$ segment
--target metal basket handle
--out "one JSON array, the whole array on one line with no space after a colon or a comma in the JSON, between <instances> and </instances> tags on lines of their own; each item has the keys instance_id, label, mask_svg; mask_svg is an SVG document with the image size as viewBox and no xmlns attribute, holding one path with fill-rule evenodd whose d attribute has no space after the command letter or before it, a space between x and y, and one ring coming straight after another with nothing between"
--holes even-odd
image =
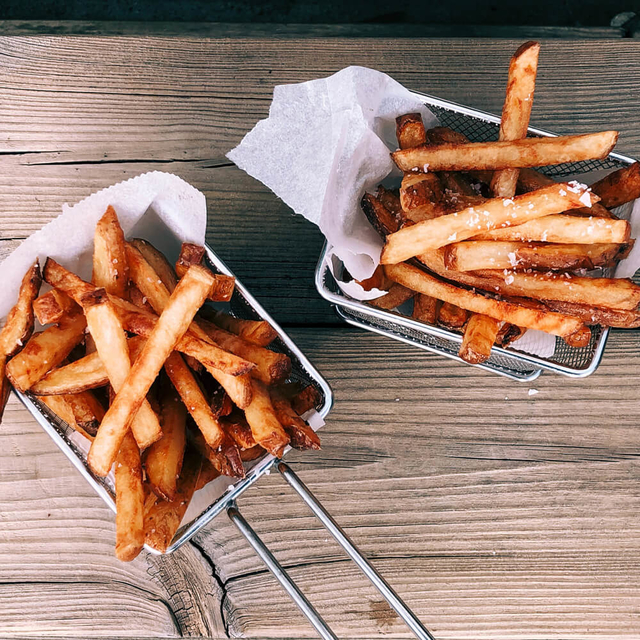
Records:
<instances>
[{"instance_id":1,"label":"metal basket handle","mask_svg":"<svg viewBox=\"0 0 640 640\"><path fill-rule=\"evenodd\" d=\"M419 640L435 640L432 635L386 581L361 553L332 517L287 464L281 461L276 466L281 475L300 496L323 525L346 552L415 635ZM245 538L322 638L326 640L338 640L336 636L256 533L240 513L235 503L231 503L227 509L228 516Z\"/></svg>"}]
</instances>

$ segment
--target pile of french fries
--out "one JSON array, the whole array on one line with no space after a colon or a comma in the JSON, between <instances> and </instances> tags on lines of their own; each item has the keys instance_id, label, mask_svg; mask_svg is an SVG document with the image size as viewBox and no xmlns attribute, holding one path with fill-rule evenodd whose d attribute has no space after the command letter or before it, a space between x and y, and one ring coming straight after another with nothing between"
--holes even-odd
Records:
<instances>
[{"instance_id":1,"label":"pile of french fries","mask_svg":"<svg viewBox=\"0 0 640 640\"><path fill-rule=\"evenodd\" d=\"M208 301L229 301L236 285L232 277L212 273L203 263L204 247L184 243L175 268L149 243L141 239L126 240L114 209L109 207L95 228L92 282L86 282L49 257L42 271L37 261L24 276L17 301L0 333L1 419L10 386L39 398L51 411L91 441L87 462L94 474L105 477L115 464L116 530L116 556L126 562L136 557L146 542L160 551L166 550L178 529L193 493L220 475L244 477L244 463L270 453L279 457L288 445L300 449L320 449L320 439L301 417L321 400L316 388L287 382L291 369L290 357L267 348L278 334L266 321L239 319L204 303ZM34 334L35 317L46 329ZM39 295L43 278L52 289Z\"/></svg>"},{"instance_id":2,"label":"pile of french fries","mask_svg":"<svg viewBox=\"0 0 640 640\"><path fill-rule=\"evenodd\" d=\"M559 336L573 348L589 345L592 325L628 328L640 326L640 287L629 280L586 276L586 271L614 267L632 248L629 223L618 218L609 210L640 197L640 164L634 163L589 186L574 182L556 182L533 167L605 158L617 143L617 131L550 138L526 138L537 75L539 43L529 42L520 47L511 60L498 142L471 143L464 135L445 127L425 130L420 114L410 113L396 119L399 149L391 156L404 175L398 194L381 186L376 195L365 193L361 203L364 213L385 242L380 265L372 277L359 283L367 290L378 288L388 292L370 304L390 311L413 298L413 319L432 325L440 325L463 333L459 356L474 365L489 359L493 345L506 346L531 328Z\"/></svg>"}]
</instances>

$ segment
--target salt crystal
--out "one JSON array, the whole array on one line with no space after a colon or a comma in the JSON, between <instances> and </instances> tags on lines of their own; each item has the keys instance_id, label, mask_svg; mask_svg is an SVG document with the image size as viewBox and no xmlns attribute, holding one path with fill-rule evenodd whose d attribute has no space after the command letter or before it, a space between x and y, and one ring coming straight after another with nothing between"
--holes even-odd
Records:
<instances>
[{"instance_id":1,"label":"salt crystal","mask_svg":"<svg viewBox=\"0 0 640 640\"><path fill-rule=\"evenodd\" d=\"M455 241L457 237L457 233L453 232L455 233L452 234L448 237L448 241L451 242Z\"/></svg>"},{"instance_id":2,"label":"salt crystal","mask_svg":"<svg viewBox=\"0 0 640 640\"><path fill-rule=\"evenodd\" d=\"M428 171L429 164L427 163L425 163L423 167L424 174L425 173L429 172Z\"/></svg>"},{"instance_id":3,"label":"salt crystal","mask_svg":"<svg viewBox=\"0 0 640 640\"><path fill-rule=\"evenodd\" d=\"M507 198L503 200L503 206L507 207L508 206L514 203L515 202L511 199Z\"/></svg>"},{"instance_id":4,"label":"salt crystal","mask_svg":"<svg viewBox=\"0 0 640 640\"><path fill-rule=\"evenodd\" d=\"M508 258L510 263L512 267L515 267L517 264L517 260L516 253L514 252L509 252L508 254Z\"/></svg>"},{"instance_id":5,"label":"salt crystal","mask_svg":"<svg viewBox=\"0 0 640 640\"><path fill-rule=\"evenodd\" d=\"M505 278L505 284L509 285L513 283L514 281L514 276L512 275L510 275Z\"/></svg>"},{"instance_id":6,"label":"salt crystal","mask_svg":"<svg viewBox=\"0 0 640 640\"><path fill-rule=\"evenodd\" d=\"M145 304L147 303L147 298L145 295L142 299L142 303Z\"/></svg>"},{"instance_id":7,"label":"salt crystal","mask_svg":"<svg viewBox=\"0 0 640 640\"><path fill-rule=\"evenodd\" d=\"M579 201L587 207L591 207L592 206L590 194L586 191L580 196Z\"/></svg>"},{"instance_id":8,"label":"salt crystal","mask_svg":"<svg viewBox=\"0 0 640 640\"><path fill-rule=\"evenodd\" d=\"M539 393L540 392L536 389L532 388L528 390L528 394L529 396L533 396Z\"/></svg>"},{"instance_id":9,"label":"salt crystal","mask_svg":"<svg viewBox=\"0 0 640 640\"><path fill-rule=\"evenodd\" d=\"M534 206L532 203L528 205L529 210L530 209L533 209L534 207Z\"/></svg>"},{"instance_id":10,"label":"salt crystal","mask_svg":"<svg viewBox=\"0 0 640 640\"><path fill-rule=\"evenodd\" d=\"M118 262L118 260L114 258L112 261L113 264L117 264Z\"/></svg>"},{"instance_id":11,"label":"salt crystal","mask_svg":"<svg viewBox=\"0 0 640 640\"><path fill-rule=\"evenodd\" d=\"M562 196L566 196L567 194L567 193L564 189L560 189L559 192L560 195Z\"/></svg>"},{"instance_id":12,"label":"salt crystal","mask_svg":"<svg viewBox=\"0 0 640 640\"><path fill-rule=\"evenodd\" d=\"M17 344L20 346L23 346L23 342L22 340L18 338L17 340Z\"/></svg>"},{"instance_id":13,"label":"salt crystal","mask_svg":"<svg viewBox=\"0 0 640 640\"><path fill-rule=\"evenodd\" d=\"M546 243L548 235L548 231L546 229L541 236L541 241Z\"/></svg>"}]
</instances>

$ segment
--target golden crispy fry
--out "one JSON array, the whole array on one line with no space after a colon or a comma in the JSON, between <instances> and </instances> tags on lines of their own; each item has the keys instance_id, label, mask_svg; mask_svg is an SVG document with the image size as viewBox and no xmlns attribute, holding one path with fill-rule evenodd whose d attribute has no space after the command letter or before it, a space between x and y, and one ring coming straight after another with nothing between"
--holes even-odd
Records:
<instances>
[{"instance_id":1,"label":"golden crispy fry","mask_svg":"<svg viewBox=\"0 0 640 640\"><path fill-rule=\"evenodd\" d=\"M292 407L290 402L277 390L271 390L271 397L274 409L278 420L282 425L285 431L290 438L290 445L294 448L301 450L312 449L318 450L321 449L320 440L315 431L303 420L299 416Z\"/></svg>"},{"instance_id":2,"label":"golden crispy fry","mask_svg":"<svg viewBox=\"0 0 640 640\"><path fill-rule=\"evenodd\" d=\"M94 238L93 273L92 281L98 287L104 288L108 293L125 298L129 279L129 270L124 247L125 243L124 234L119 222L115 210L110 205L103 216L97 223Z\"/></svg>"},{"instance_id":3,"label":"golden crispy fry","mask_svg":"<svg viewBox=\"0 0 640 640\"><path fill-rule=\"evenodd\" d=\"M154 443L146 452L144 465L147 478L154 492L160 497L166 500L170 500L175 498L177 487L177 481L182 465L186 441L186 424L187 410L175 391L164 388L162 400L162 426L163 434L160 440Z\"/></svg>"},{"instance_id":4,"label":"golden crispy fry","mask_svg":"<svg viewBox=\"0 0 640 640\"><path fill-rule=\"evenodd\" d=\"M609 208L614 208L628 202L640 197L640 163L636 162L631 165L620 169L608 175L601 180L593 184L591 188L602 200L602 205Z\"/></svg>"},{"instance_id":5,"label":"golden crispy fry","mask_svg":"<svg viewBox=\"0 0 640 640\"><path fill-rule=\"evenodd\" d=\"M630 238L630 224L624 220L608 220L601 217L592 219L575 217L568 215L551 215L546 217L529 221L517 226L491 230L474 236L474 240L494 240L528 242L544 242L568 244L600 244L611 243L616 244L627 243Z\"/></svg>"},{"instance_id":6,"label":"golden crispy fry","mask_svg":"<svg viewBox=\"0 0 640 640\"><path fill-rule=\"evenodd\" d=\"M396 118L396 134L400 149L415 147L426 143L426 134L421 114L419 113L409 113Z\"/></svg>"},{"instance_id":7,"label":"golden crispy fry","mask_svg":"<svg viewBox=\"0 0 640 640\"><path fill-rule=\"evenodd\" d=\"M93 293L98 288L94 285L86 282L79 277L68 270L51 258L47 258L43 270L43 276L46 282L55 288L63 292L73 299L80 306L83 296Z\"/></svg>"},{"instance_id":8,"label":"golden crispy fry","mask_svg":"<svg viewBox=\"0 0 640 640\"><path fill-rule=\"evenodd\" d=\"M62 317L57 326L52 326L39 333L33 335L20 353L11 359L7 365L6 372L7 376L15 388L23 392L27 391L47 374L47 372L59 365L69 354L74 347L83 340L86 321L82 312Z\"/></svg>"},{"instance_id":9,"label":"golden crispy fry","mask_svg":"<svg viewBox=\"0 0 640 640\"><path fill-rule=\"evenodd\" d=\"M291 371L291 362L288 356L258 346L220 328L211 322L201 319L198 324L216 344L234 354L256 365L250 374L267 384L273 384L287 378Z\"/></svg>"},{"instance_id":10,"label":"golden crispy fry","mask_svg":"<svg viewBox=\"0 0 640 640\"><path fill-rule=\"evenodd\" d=\"M562 337L571 335L582 329L584 325L578 320L558 313L526 308L509 302L488 298L478 293L462 289L448 283L439 280L416 267L404 263L387 267L389 277L414 290L456 305L476 313L487 315L501 321L532 329L536 329Z\"/></svg>"},{"instance_id":11,"label":"golden crispy fry","mask_svg":"<svg viewBox=\"0 0 640 640\"><path fill-rule=\"evenodd\" d=\"M415 319L431 325L435 324L438 316L439 307L440 305L438 300L430 296L427 296L423 294L416 294L414 297L414 306L412 316Z\"/></svg>"},{"instance_id":12,"label":"golden crispy fry","mask_svg":"<svg viewBox=\"0 0 640 640\"><path fill-rule=\"evenodd\" d=\"M173 267L162 253L155 248L152 244L143 239L135 238L129 242L134 247L141 253L144 258L151 266L169 292L172 293L175 288L178 280Z\"/></svg>"},{"instance_id":13,"label":"golden crispy fry","mask_svg":"<svg viewBox=\"0 0 640 640\"><path fill-rule=\"evenodd\" d=\"M38 382L30 388L30 392L35 395L51 395L72 394L99 387L106 386L109 382L107 371L98 354L96 350L80 359L58 368L54 369ZM128 347L131 360L135 360L144 343L144 339L138 336L128 339Z\"/></svg>"},{"instance_id":14,"label":"golden crispy fry","mask_svg":"<svg viewBox=\"0 0 640 640\"><path fill-rule=\"evenodd\" d=\"M474 271L486 269L515 269L521 271L526 269L573 270L584 268L589 270L599 266L605 267L614 266L628 251L628 245L614 244L533 244L516 242L484 241L471 240L450 245L444 248L445 264L448 269L460 271Z\"/></svg>"},{"instance_id":15,"label":"golden crispy fry","mask_svg":"<svg viewBox=\"0 0 640 640\"><path fill-rule=\"evenodd\" d=\"M391 154L397 166L404 172L491 170L511 168L531 167L576 162L584 160L605 158L615 146L619 133L611 130L592 134L543 138L528 138L519 140L475 143L468 143L463 146L455 143L448 143L437 146L425 145L411 149L400 150Z\"/></svg>"},{"instance_id":16,"label":"golden crispy fry","mask_svg":"<svg viewBox=\"0 0 640 640\"><path fill-rule=\"evenodd\" d=\"M4 326L0 332L0 353L9 357L20 351L33 332L34 322L33 302L37 298L41 284L41 275L38 260L29 268L22 280L17 302L8 315Z\"/></svg>"},{"instance_id":17,"label":"golden crispy fry","mask_svg":"<svg viewBox=\"0 0 640 640\"><path fill-rule=\"evenodd\" d=\"M251 403L245 410L245 415L255 440L259 444L270 453L279 458L290 440L283 427L278 420L267 389L259 380L253 380L253 395Z\"/></svg>"},{"instance_id":18,"label":"golden crispy fry","mask_svg":"<svg viewBox=\"0 0 640 640\"><path fill-rule=\"evenodd\" d=\"M511 59L509 70L505 100L502 112L499 140L516 140L526 138L528 129L534 94L540 45L536 42L527 42L518 49ZM518 169L512 169L497 171L494 175L491 182L491 191L495 196L510 197L515 196L518 174Z\"/></svg>"},{"instance_id":19,"label":"golden crispy fry","mask_svg":"<svg viewBox=\"0 0 640 640\"><path fill-rule=\"evenodd\" d=\"M178 529L196 488L202 467L202 457L194 451L188 450L185 454L181 474L178 480L176 496L172 501L156 500L145 513L144 520L145 543L161 552L165 552L170 545Z\"/></svg>"},{"instance_id":20,"label":"golden crispy fry","mask_svg":"<svg viewBox=\"0 0 640 640\"><path fill-rule=\"evenodd\" d=\"M497 198L487 201L479 208L471 207L458 212L418 223L388 236L381 257L381 264L394 264L418 255L423 252L467 239L485 231L489 231L498 227L516 226L527 221L585 205L597 198L580 186L565 184L559 184L509 199Z\"/></svg>"},{"instance_id":21,"label":"golden crispy fry","mask_svg":"<svg viewBox=\"0 0 640 640\"><path fill-rule=\"evenodd\" d=\"M107 295L104 289L99 289L94 292L83 297L82 304L90 333L94 340L98 355L106 370L112 387L116 394L120 392L131 370L131 359L124 329L112 305L108 300ZM160 438L162 433L158 417L147 401L143 399L130 424L132 432L139 447L144 449Z\"/></svg>"},{"instance_id":22,"label":"golden crispy fry","mask_svg":"<svg viewBox=\"0 0 640 640\"><path fill-rule=\"evenodd\" d=\"M140 291L148 303L158 315L165 308L169 300L171 293L162 281L159 275L138 249L130 243L126 243L125 248L130 271L130 276L132 281Z\"/></svg>"},{"instance_id":23,"label":"golden crispy fry","mask_svg":"<svg viewBox=\"0 0 640 640\"><path fill-rule=\"evenodd\" d=\"M437 320L437 323L449 329L461 329L467 321L469 315L467 311L454 304L445 301L439 308Z\"/></svg>"},{"instance_id":24,"label":"golden crispy fry","mask_svg":"<svg viewBox=\"0 0 640 640\"><path fill-rule=\"evenodd\" d=\"M188 243L183 243L180 255L176 264L176 273L180 279L191 264L201 264L205 251L204 247ZM211 301L229 301L232 297L235 285L235 278L222 274L211 274L213 278L213 283L209 298Z\"/></svg>"},{"instance_id":25,"label":"golden crispy fry","mask_svg":"<svg viewBox=\"0 0 640 640\"><path fill-rule=\"evenodd\" d=\"M210 308L204 307L199 314L199 315L212 322L219 327L239 336L248 342L260 346L265 347L271 343L277 336L276 330L265 320L249 320L237 318L227 313Z\"/></svg>"},{"instance_id":26,"label":"golden crispy fry","mask_svg":"<svg viewBox=\"0 0 640 640\"><path fill-rule=\"evenodd\" d=\"M395 215L385 207L381 201L375 196L369 193L365 193L361 200L361 207L367 218L376 231L384 238L398 229L399 223Z\"/></svg>"},{"instance_id":27,"label":"golden crispy fry","mask_svg":"<svg viewBox=\"0 0 640 640\"><path fill-rule=\"evenodd\" d=\"M396 283L391 283L388 292L382 296L373 300L370 300L369 303L379 308L389 310L394 309L411 299L415 294L414 292Z\"/></svg>"},{"instance_id":28,"label":"golden crispy fry","mask_svg":"<svg viewBox=\"0 0 640 640\"><path fill-rule=\"evenodd\" d=\"M636 285L628 279L620 278L598 278L580 277L562 273L534 273L508 272L506 276L502 271L482 271L475 273L486 281L486 287L503 295L520 296L542 300L556 300L631 311L635 310L640 302L640 286Z\"/></svg>"},{"instance_id":29,"label":"golden crispy fry","mask_svg":"<svg viewBox=\"0 0 640 640\"><path fill-rule=\"evenodd\" d=\"M464 360L472 364L478 364L484 362L490 357L492 347L496 340L501 324L498 320L478 313L471 315L464 332L463 339L459 352L459 356Z\"/></svg>"},{"instance_id":30,"label":"golden crispy fry","mask_svg":"<svg viewBox=\"0 0 640 640\"><path fill-rule=\"evenodd\" d=\"M235 411L221 421L222 426L225 432L237 445L242 450L249 449L257 445L250 427L242 413Z\"/></svg>"},{"instance_id":31,"label":"golden crispy fry","mask_svg":"<svg viewBox=\"0 0 640 640\"><path fill-rule=\"evenodd\" d=\"M33 303L33 309L36 317L42 325L57 323L62 316L72 311L78 311L78 306L71 298L61 291L52 288L51 290L35 299Z\"/></svg>"},{"instance_id":32,"label":"golden crispy fry","mask_svg":"<svg viewBox=\"0 0 640 640\"><path fill-rule=\"evenodd\" d=\"M197 311L204 301L212 285L212 277L205 269L193 265L178 284L137 359L133 365L125 383L115 398L103 420L101 427L89 453L87 461L91 469L100 476L107 474L115 458L120 443L162 366L188 328Z\"/></svg>"},{"instance_id":33,"label":"golden crispy fry","mask_svg":"<svg viewBox=\"0 0 640 640\"><path fill-rule=\"evenodd\" d=\"M546 306L554 311L579 318L583 322L588 325L599 325L620 328L636 328L640 327L640 311L628 311L592 306L560 301L549 300L545 302Z\"/></svg>"},{"instance_id":34,"label":"golden crispy fry","mask_svg":"<svg viewBox=\"0 0 640 640\"><path fill-rule=\"evenodd\" d=\"M74 416L76 425L84 432L94 437L103 418L105 413L104 407L90 391L84 391L76 394L68 394L63 397Z\"/></svg>"},{"instance_id":35,"label":"golden crispy fry","mask_svg":"<svg viewBox=\"0 0 640 640\"><path fill-rule=\"evenodd\" d=\"M179 353L174 352L169 355L164 364L165 371L181 398L190 414L203 435L208 445L215 449L219 447L224 437L224 433L219 422L214 415L197 381Z\"/></svg>"}]
</instances>

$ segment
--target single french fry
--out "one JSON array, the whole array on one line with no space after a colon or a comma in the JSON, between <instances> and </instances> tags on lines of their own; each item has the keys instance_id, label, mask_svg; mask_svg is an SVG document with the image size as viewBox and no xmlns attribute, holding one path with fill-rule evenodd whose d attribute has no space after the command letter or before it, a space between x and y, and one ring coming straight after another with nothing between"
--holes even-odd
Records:
<instances>
[{"instance_id":1,"label":"single french fry","mask_svg":"<svg viewBox=\"0 0 640 640\"><path fill-rule=\"evenodd\" d=\"M499 227L515 226L531 220L590 204L598 199L585 189L585 186L566 184L555 185L510 199L496 198L487 201L479 208L471 207L455 213L424 221L398 231L388 236L381 257L381 264L393 264L404 261L421 253L467 239L485 231L489 231Z\"/></svg>"},{"instance_id":2,"label":"single french fry","mask_svg":"<svg viewBox=\"0 0 640 640\"><path fill-rule=\"evenodd\" d=\"M251 371L252 375L267 384L274 384L288 377L291 371L291 359L284 354L271 351L253 344L232 333L228 332L214 324L201 318L197 324L222 348L249 362L255 363L256 367Z\"/></svg>"},{"instance_id":3,"label":"single french fry","mask_svg":"<svg viewBox=\"0 0 640 640\"><path fill-rule=\"evenodd\" d=\"M308 385L294 395L290 400L292 407L297 414L301 416L305 414L308 410L314 409L320 404L321 398L319 391L312 385Z\"/></svg>"},{"instance_id":4,"label":"single french fry","mask_svg":"<svg viewBox=\"0 0 640 640\"><path fill-rule=\"evenodd\" d=\"M421 174L411 173L406 173L403 178L400 190L400 200L402 208L402 220L415 223L438 217L449 212L443 187L438 176L432 173Z\"/></svg>"},{"instance_id":5,"label":"single french fry","mask_svg":"<svg viewBox=\"0 0 640 640\"><path fill-rule=\"evenodd\" d=\"M392 283L387 293L380 297L369 301L370 304L379 308L389 310L394 309L411 299L415 294L414 292L396 283Z\"/></svg>"},{"instance_id":6,"label":"single french fry","mask_svg":"<svg viewBox=\"0 0 640 640\"><path fill-rule=\"evenodd\" d=\"M508 141L524 139L527 135L534 94L540 45L536 42L527 42L516 51L510 62L505 100L503 107L499 135L499 140ZM515 195L517 180L519 171L516 167L495 172L491 181L491 191L495 196L508 197Z\"/></svg>"},{"instance_id":7,"label":"single french fry","mask_svg":"<svg viewBox=\"0 0 640 640\"><path fill-rule=\"evenodd\" d=\"M449 283L442 281L414 266L404 263L387 267L387 273L391 278L409 288L459 306L475 313L487 315L501 321L532 329L536 329L562 337L571 335L581 330L584 325L577 319L553 312L545 312L540 310L527 308L501 300L492 299L468 290L461 289Z\"/></svg>"},{"instance_id":8,"label":"single french fry","mask_svg":"<svg viewBox=\"0 0 640 640\"><path fill-rule=\"evenodd\" d=\"M186 425L187 411L184 404L174 390L164 389L161 408L163 436L158 441L152 444L145 454L144 466L148 480L154 492L160 497L166 500L174 500L177 489L177 481L182 465L186 442Z\"/></svg>"},{"instance_id":9,"label":"single french fry","mask_svg":"<svg viewBox=\"0 0 640 640\"><path fill-rule=\"evenodd\" d=\"M545 242L563 244L604 244L608 243L617 244L627 243L630 238L630 224L624 220L608 220L601 217L591 219L575 217L568 215L551 215L543 218L531 220L517 226L495 229L475 235L473 240L493 240L527 242Z\"/></svg>"},{"instance_id":10,"label":"single french fry","mask_svg":"<svg viewBox=\"0 0 640 640\"><path fill-rule=\"evenodd\" d=\"M240 452L242 462L248 462L260 458L264 455L268 453L264 448L259 445L257 445L249 449L243 450Z\"/></svg>"},{"instance_id":11,"label":"single french fry","mask_svg":"<svg viewBox=\"0 0 640 640\"><path fill-rule=\"evenodd\" d=\"M137 249L151 266L169 292L172 293L175 288L178 280L173 267L162 253L155 248L151 243L143 239L135 238L130 241L130 244Z\"/></svg>"},{"instance_id":12,"label":"single french fry","mask_svg":"<svg viewBox=\"0 0 640 640\"><path fill-rule=\"evenodd\" d=\"M614 266L628 250L628 245L614 244L536 244L513 242L468 240L470 241L452 244L444 248L445 264L448 269L460 271L475 271L489 269L514 269L520 271L528 269L566 270L587 269Z\"/></svg>"},{"instance_id":13,"label":"single french fry","mask_svg":"<svg viewBox=\"0 0 640 640\"><path fill-rule=\"evenodd\" d=\"M253 435L250 427L242 413L235 411L221 421L222 426L225 432L237 445L241 451L256 446L256 442Z\"/></svg>"},{"instance_id":14,"label":"single french fry","mask_svg":"<svg viewBox=\"0 0 640 640\"><path fill-rule=\"evenodd\" d=\"M374 228L383 238L397 230L399 226L398 220L394 214L386 208L380 200L375 196L369 193L365 193L361 200L361 207L367 218Z\"/></svg>"},{"instance_id":15,"label":"single french fry","mask_svg":"<svg viewBox=\"0 0 640 640\"><path fill-rule=\"evenodd\" d=\"M66 400L65 396L58 395L56 396L42 396L38 398L46 407L68 425L92 441L94 436L86 432L77 425L74 414Z\"/></svg>"},{"instance_id":16,"label":"single french fry","mask_svg":"<svg viewBox=\"0 0 640 640\"><path fill-rule=\"evenodd\" d=\"M497 170L511 168L542 166L575 162L584 160L605 158L612 150L617 142L618 133L611 130L592 134L539 138L528 138L510 141L467 143L463 146L455 143L448 143L436 146L424 145L410 149L402 149L391 154L394 161L401 170L407 172L417 172L440 171Z\"/></svg>"},{"instance_id":17,"label":"single french fry","mask_svg":"<svg viewBox=\"0 0 640 640\"><path fill-rule=\"evenodd\" d=\"M182 358L180 354L175 351L169 355L164 364L164 368L173 385L180 396L187 410L202 433L208 445L215 449L219 447L224 437L224 433L219 422L214 415L198 383L193 374Z\"/></svg>"},{"instance_id":18,"label":"single french fry","mask_svg":"<svg viewBox=\"0 0 640 640\"><path fill-rule=\"evenodd\" d=\"M112 387L116 394L120 392L131 370L131 359L124 329L104 289L99 289L92 293L85 295L81 300L90 333L94 340L99 357L105 367ZM162 433L158 417L151 407L147 400L143 398L130 423L131 429L138 447L144 449L160 438Z\"/></svg>"},{"instance_id":19,"label":"single french fry","mask_svg":"<svg viewBox=\"0 0 640 640\"><path fill-rule=\"evenodd\" d=\"M61 367L56 368L51 371L38 382L30 388L30 392L35 395L53 395L72 394L104 386L109 383L109 378L105 367L96 350L95 351L82 358ZM135 360L144 343L144 339L138 336L128 339L128 347L131 360Z\"/></svg>"},{"instance_id":20,"label":"single french fry","mask_svg":"<svg viewBox=\"0 0 640 640\"><path fill-rule=\"evenodd\" d=\"M506 347L513 342L521 337L526 333L526 329L508 323L504 323L499 330L495 342L496 345Z\"/></svg>"},{"instance_id":21,"label":"single french fry","mask_svg":"<svg viewBox=\"0 0 640 640\"><path fill-rule=\"evenodd\" d=\"M595 278L575 276L567 273L526 273L509 271L505 275L503 271L480 271L475 273L485 281L486 288L507 296L521 296L544 301L553 300L631 311L635 311L640 303L640 286L634 284L631 280L623 278Z\"/></svg>"},{"instance_id":22,"label":"single french fry","mask_svg":"<svg viewBox=\"0 0 640 640\"><path fill-rule=\"evenodd\" d=\"M219 449L214 449L207 444L201 432L190 430L188 434L189 440L200 454L212 464L218 472L222 475L233 477L243 478L245 475L239 448L233 439L225 435L222 441Z\"/></svg>"},{"instance_id":23,"label":"single french fry","mask_svg":"<svg viewBox=\"0 0 640 640\"><path fill-rule=\"evenodd\" d=\"M597 194L601 199L601 204L608 208L614 208L640 197L640 163L636 162L628 166L613 172L591 186L593 192Z\"/></svg>"},{"instance_id":24,"label":"single french fry","mask_svg":"<svg viewBox=\"0 0 640 640\"><path fill-rule=\"evenodd\" d=\"M248 342L260 346L265 347L269 345L278 335L275 329L265 320L249 320L237 318L227 313L210 308L204 307L199 313L199 315L212 322L219 327L239 336Z\"/></svg>"},{"instance_id":25,"label":"single french fry","mask_svg":"<svg viewBox=\"0 0 640 640\"><path fill-rule=\"evenodd\" d=\"M170 501L157 499L145 513L144 520L145 542L152 548L164 553L170 545L179 527L197 486L202 466L202 458L196 451L188 450L185 454L181 474L178 480L175 498Z\"/></svg>"},{"instance_id":26,"label":"single french fry","mask_svg":"<svg viewBox=\"0 0 640 640\"><path fill-rule=\"evenodd\" d=\"M195 264L200 265L206 250L202 247L189 243L183 243L180 255L176 263L175 268L177 276L181 278L184 274L190 265ZM227 301L231 300L235 286L235 278L222 274L211 274L213 278L213 283L209 298L211 301Z\"/></svg>"},{"instance_id":27,"label":"single french fry","mask_svg":"<svg viewBox=\"0 0 640 640\"><path fill-rule=\"evenodd\" d=\"M114 460L120 443L162 366L188 328L194 316L206 298L212 285L212 277L204 268L193 265L178 284L137 359L131 368L130 372L122 388L115 398L103 420L101 427L88 455L87 461L91 469L99 475L106 475Z\"/></svg>"},{"instance_id":28,"label":"single french fry","mask_svg":"<svg viewBox=\"0 0 640 640\"><path fill-rule=\"evenodd\" d=\"M130 282L129 291L129 301L137 307L149 313L155 313L153 307L149 304L148 300L136 285Z\"/></svg>"},{"instance_id":29,"label":"single french fry","mask_svg":"<svg viewBox=\"0 0 640 640\"><path fill-rule=\"evenodd\" d=\"M270 453L277 457L281 456L290 439L278 420L267 389L263 383L257 380L253 380L253 395L251 403L245 410L245 415L255 440L259 444Z\"/></svg>"},{"instance_id":30,"label":"single french fry","mask_svg":"<svg viewBox=\"0 0 640 640\"><path fill-rule=\"evenodd\" d=\"M97 224L94 236L93 274L92 281L97 287L101 287L111 294L125 299L129 280L129 270L124 247L125 243L124 234L113 206L108 206L107 210Z\"/></svg>"},{"instance_id":31,"label":"single french fry","mask_svg":"<svg viewBox=\"0 0 640 640\"><path fill-rule=\"evenodd\" d=\"M41 325L53 324L57 323L62 316L70 312L79 310L78 306L71 298L61 291L52 288L51 290L35 299L33 303L33 309L36 317Z\"/></svg>"},{"instance_id":32,"label":"single french fry","mask_svg":"<svg viewBox=\"0 0 640 640\"><path fill-rule=\"evenodd\" d=\"M75 424L83 431L91 436L95 436L105 413L104 407L90 391L85 391L75 394L65 394L64 399L72 412L75 420Z\"/></svg>"},{"instance_id":33,"label":"single french fry","mask_svg":"<svg viewBox=\"0 0 640 640\"><path fill-rule=\"evenodd\" d=\"M18 296L18 300L7 316L6 322L0 332L0 353L10 357L19 351L29 339L33 332L34 322L33 302L37 298L41 284L41 276L39 262L36 260L23 277Z\"/></svg>"},{"instance_id":34,"label":"single french fry","mask_svg":"<svg viewBox=\"0 0 640 640\"><path fill-rule=\"evenodd\" d=\"M69 354L74 347L82 341L86 325L86 321L82 313L74 313L61 318L58 325L49 327L42 332L34 334L21 351L7 363L6 373L13 386L20 391L25 392L41 379L52 369L59 365Z\"/></svg>"},{"instance_id":35,"label":"single french fry","mask_svg":"<svg viewBox=\"0 0 640 640\"><path fill-rule=\"evenodd\" d=\"M400 149L415 147L426 143L426 134L421 114L419 113L410 113L396 117L396 134Z\"/></svg>"},{"instance_id":36,"label":"single french fry","mask_svg":"<svg viewBox=\"0 0 640 640\"><path fill-rule=\"evenodd\" d=\"M222 417L227 416L233 411L233 403L229 395L223 387L218 383L217 388L211 393L209 403L214 416L218 419Z\"/></svg>"},{"instance_id":37,"label":"single french fry","mask_svg":"<svg viewBox=\"0 0 640 640\"><path fill-rule=\"evenodd\" d=\"M492 347L496 340L501 324L498 320L481 314L476 313L471 316L465 329L461 346L459 352L459 356L464 360L472 364L479 364L485 361L490 357Z\"/></svg>"},{"instance_id":38,"label":"single french fry","mask_svg":"<svg viewBox=\"0 0 640 640\"><path fill-rule=\"evenodd\" d=\"M599 325L620 328L636 328L640 327L640 312L606 308L560 301L548 300L544 304L552 310L578 318L587 325Z\"/></svg>"},{"instance_id":39,"label":"single french fry","mask_svg":"<svg viewBox=\"0 0 640 640\"><path fill-rule=\"evenodd\" d=\"M423 294L416 294L414 297L414 306L412 316L415 319L428 324L433 325L436 323L440 304L438 300L430 296L427 296Z\"/></svg>"},{"instance_id":40,"label":"single french fry","mask_svg":"<svg viewBox=\"0 0 640 640\"><path fill-rule=\"evenodd\" d=\"M290 445L294 448L301 450L312 449L321 450L320 440L315 431L303 420L299 416L292 407L290 402L281 394L276 390L271 390L271 398L277 419L282 425L290 440Z\"/></svg>"},{"instance_id":41,"label":"single french fry","mask_svg":"<svg viewBox=\"0 0 640 640\"><path fill-rule=\"evenodd\" d=\"M466 323L469 316L467 311L449 302L445 302L439 306L437 321L437 323L449 329L461 329Z\"/></svg>"},{"instance_id":42,"label":"single french fry","mask_svg":"<svg viewBox=\"0 0 640 640\"><path fill-rule=\"evenodd\" d=\"M398 216L402 213L402 209L399 196L393 191L387 189L380 185L379 185L376 192L376 196L378 199L393 215Z\"/></svg>"}]
</instances>

